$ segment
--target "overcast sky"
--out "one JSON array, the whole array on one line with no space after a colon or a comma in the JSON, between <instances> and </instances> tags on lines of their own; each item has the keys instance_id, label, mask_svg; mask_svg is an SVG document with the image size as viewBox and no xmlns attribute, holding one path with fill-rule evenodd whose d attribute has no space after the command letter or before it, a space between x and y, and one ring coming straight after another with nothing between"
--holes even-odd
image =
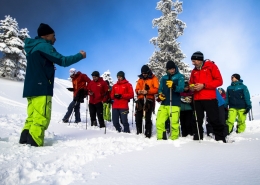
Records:
<instances>
[{"instance_id":1,"label":"overcast sky","mask_svg":"<svg viewBox=\"0 0 260 185\"><path fill-rule=\"evenodd\" d=\"M58 67L56 73L56 77L67 79L69 68L74 67L78 70L91 76L92 71L97 70L102 73L110 69L112 78L116 81L116 73L121 70L126 73L126 77L135 87L135 81L143 64L147 63L154 50L154 46L148 42L153 37L157 36L157 28L152 28L152 20L161 16L161 12L155 9L158 0L79 0L72 1L56 0L37 1L33 0L20 1L13 0L1 0L0 5L0 20L4 19L5 14L17 19L20 28L27 28L31 37L37 36L37 29L40 23L45 23L50 25L55 31L57 40L54 46L59 52L65 56L75 54L80 50L85 50L87 53L87 59L83 60L78 63L66 68ZM180 45L183 52L187 57L184 61L192 66L190 59L193 52L200 51L204 53L205 58L213 60L219 67L224 80L223 88L225 89L230 83L230 78L233 73L239 73L244 82L248 87L252 95L260 93L260 86L257 82L260 71L260 63L258 58L260 49L260 39L259 35L260 31L260 0L183 0L183 11L178 18L186 23L187 27L184 31L184 35L179 38Z\"/></svg>"}]
</instances>

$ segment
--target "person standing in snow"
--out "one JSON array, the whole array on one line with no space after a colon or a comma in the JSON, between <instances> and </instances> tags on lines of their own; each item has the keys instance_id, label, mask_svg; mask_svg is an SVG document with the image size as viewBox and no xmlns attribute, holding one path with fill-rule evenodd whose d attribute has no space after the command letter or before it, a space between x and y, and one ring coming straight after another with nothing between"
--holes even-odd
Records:
<instances>
[{"instance_id":1,"label":"person standing in snow","mask_svg":"<svg viewBox=\"0 0 260 185\"><path fill-rule=\"evenodd\" d=\"M104 120L111 122L111 98L110 96L112 95L110 95L112 87L110 85L108 80L104 81L108 84L108 92L107 90L105 97L106 95L106 100L103 104L103 114Z\"/></svg>"},{"instance_id":2,"label":"person standing in snow","mask_svg":"<svg viewBox=\"0 0 260 185\"><path fill-rule=\"evenodd\" d=\"M193 93L194 92L190 91L188 82L185 82L184 91L180 93L181 99L181 106L180 117L180 121L181 127L182 137L185 137L189 135L193 135L192 127L193 111L192 105Z\"/></svg>"},{"instance_id":3,"label":"person standing in snow","mask_svg":"<svg viewBox=\"0 0 260 185\"><path fill-rule=\"evenodd\" d=\"M171 136L168 137L173 140L174 140L178 139L179 135L179 120L180 114L181 98L180 93L183 92L184 88L184 77L185 76L180 73L178 68L173 61L168 61L166 65L167 73L167 74L162 77L160 81L159 92L158 90L159 95L158 98L162 101L160 106L158 110L157 117L156 125L157 131L157 139L159 140L163 139L166 140L167 138L166 132L165 125L166 120L169 118L170 122ZM170 98L172 98L171 104L170 102ZM170 119L170 114L172 114L171 118ZM170 94L172 94L172 97L170 97Z\"/></svg>"},{"instance_id":4,"label":"person standing in snow","mask_svg":"<svg viewBox=\"0 0 260 185\"><path fill-rule=\"evenodd\" d=\"M159 84L158 79L152 72L148 66L147 65L143 65L141 69L141 74L138 76L139 78L136 85L135 91L137 95L136 108L136 124L137 134L143 133L142 132L142 120L144 115L143 114L145 110L145 136L150 139L152 132L152 123L151 119L154 105L155 98L154 100L154 95L158 93ZM144 101L146 102L144 105Z\"/></svg>"},{"instance_id":5,"label":"person standing in snow","mask_svg":"<svg viewBox=\"0 0 260 185\"><path fill-rule=\"evenodd\" d=\"M228 135L228 127L226 123L226 105L225 101L219 92L219 90L216 90L216 95L218 103L219 117L219 123L223 125L224 125L224 135ZM207 117L207 119L208 123L206 124L207 134L209 136L213 138L214 138L212 125L209 120Z\"/></svg>"},{"instance_id":6,"label":"person standing in snow","mask_svg":"<svg viewBox=\"0 0 260 185\"><path fill-rule=\"evenodd\" d=\"M85 91L86 85L86 83L88 83L91 81L89 77L85 74L83 74L79 71L77 72L75 68L71 68L69 71L70 76L72 80L73 88L67 88L68 90L73 92L73 100L70 104L67 111L62 120L65 123L67 123L74 108L75 116L75 123L77 123L81 122L80 111L80 103L83 103L86 95Z\"/></svg>"},{"instance_id":7,"label":"person standing in snow","mask_svg":"<svg viewBox=\"0 0 260 185\"><path fill-rule=\"evenodd\" d=\"M100 77L100 73L97 71L93 71L91 75L92 75L93 80L90 81L87 85L86 89L88 90L89 100L89 109L91 122L91 126L97 126L97 123L96 116L98 117L99 125L100 129L101 128L105 127L103 113L103 103L107 101L107 97L106 97L108 89L109 88L107 83L104 81L102 77Z\"/></svg>"},{"instance_id":8,"label":"person standing in snow","mask_svg":"<svg viewBox=\"0 0 260 185\"><path fill-rule=\"evenodd\" d=\"M113 85L111 93L111 99L115 101L113 102L112 107L112 116L113 124L117 131L120 132L122 131L121 124L120 126L119 119L121 119L124 128L123 131L123 132L128 133L130 133L129 125L128 120L128 116L129 110L128 103L134 96L133 88L131 84L125 79L125 74L123 71L119 71L117 74L117 79L118 79L117 83Z\"/></svg>"},{"instance_id":9,"label":"person standing in snow","mask_svg":"<svg viewBox=\"0 0 260 185\"><path fill-rule=\"evenodd\" d=\"M71 65L77 62L86 57L86 52L82 51L75 55L65 57L56 51L56 49L52 46L56 40L54 31L48 24L41 23L37 31L38 35L35 39L27 38L25 41L25 48L27 61L27 65L23 93L23 97L27 99L28 102L27 111L28 116L25 122L25 124L22 130L19 142L21 144L29 144L33 146L44 146L44 132L48 127L50 122L51 116L52 98L53 94L54 82L55 68L54 64L66 67Z\"/></svg>"},{"instance_id":10,"label":"person standing in snow","mask_svg":"<svg viewBox=\"0 0 260 185\"><path fill-rule=\"evenodd\" d=\"M222 88L218 88L218 90L220 94L225 101L226 98L226 93L224 89Z\"/></svg>"},{"instance_id":11,"label":"person standing in snow","mask_svg":"<svg viewBox=\"0 0 260 185\"><path fill-rule=\"evenodd\" d=\"M226 93L226 105L229 106L228 114L228 118L226 122L228 126L229 132L229 134L233 131L234 123L237 117L237 128L236 133L240 133L244 132L246 128L246 124L245 122L247 113L249 112L252 107L250 98L250 94L247 87L243 84L243 80L241 79L239 74L233 74L231 77L231 81L232 81L230 86L228 86Z\"/></svg>"},{"instance_id":12,"label":"person standing in snow","mask_svg":"<svg viewBox=\"0 0 260 185\"><path fill-rule=\"evenodd\" d=\"M222 140L220 141L226 142L226 136L224 133L224 125L219 122L218 103L216 97L216 88L222 85L223 83L222 77L220 72L218 68L215 63L209 60L204 60L203 52L202 54L200 51L194 53L191 57L192 63L195 67L191 73L189 84L190 84L190 88L194 93L194 101L195 113L197 116L197 120L199 132L196 124L193 125L193 129L194 133L193 140L203 139L203 127L204 111L205 111L210 123L211 123L213 128L213 132L216 141Z\"/></svg>"}]
</instances>

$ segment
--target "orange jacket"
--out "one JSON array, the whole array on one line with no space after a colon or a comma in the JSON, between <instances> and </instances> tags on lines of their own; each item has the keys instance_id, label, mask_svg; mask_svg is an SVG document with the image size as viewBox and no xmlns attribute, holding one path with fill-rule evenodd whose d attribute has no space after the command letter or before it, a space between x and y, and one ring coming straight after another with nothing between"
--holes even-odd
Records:
<instances>
[{"instance_id":1,"label":"orange jacket","mask_svg":"<svg viewBox=\"0 0 260 185\"><path fill-rule=\"evenodd\" d=\"M86 74L82 74L79 70L72 79L73 88L74 88L73 96L76 97L78 91L83 88L85 89L86 87L86 81L88 84L91 80Z\"/></svg>"},{"instance_id":2,"label":"orange jacket","mask_svg":"<svg viewBox=\"0 0 260 185\"><path fill-rule=\"evenodd\" d=\"M146 83L149 87L148 93L147 93L146 97L147 99L151 99L154 100L154 95L158 93L159 83L158 79L155 75L151 74L150 73L148 77L144 79L143 75L141 75L143 74L139 75L139 80L137 82L135 90L138 99L143 99L144 97L144 95L142 94L138 94L138 91L141 90L145 90L145 85Z\"/></svg>"}]
</instances>

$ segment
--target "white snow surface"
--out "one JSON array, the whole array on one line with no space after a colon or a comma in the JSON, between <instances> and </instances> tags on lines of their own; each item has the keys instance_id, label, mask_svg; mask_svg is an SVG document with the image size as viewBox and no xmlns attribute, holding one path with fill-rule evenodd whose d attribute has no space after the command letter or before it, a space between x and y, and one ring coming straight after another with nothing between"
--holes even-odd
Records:
<instances>
[{"instance_id":1,"label":"white snow surface","mask_svg":"<svg viewBox=\"0 0 260 185\"><path fill-rule=\"evenodd\" d=\"M132 100L129 104L130 109L129 120L131 130L130 134L116 132L111 123L107 123L106 135L103 129L90 127L89 114L87 118L88 125L86 131L86 102L81 105L81 123L75 125L73 117L71 125L59 122L63 117L72 98L72 93L65 88L72 86L70 81L55 78L52 116L51 123L45 134L45 147L34 147L18 144L20 135L26 116L27 99L22 98L23 82L16 82L0 78L0 185L7 185L30 184L39 185L43 184L50 185L68 185L72 184L105 185L170 185L175 184L194 185L246 185L260 185L260 140L260 116L259 106L260 96L252 97L254 121L247 120L247 130L241 134L232 133L231 137L236 142L226 144L221 142L217 142L206 136L202 142L192 141L192 137L183 138L173 141L157 141L155 130L151 139L146 138L142 135L136 135L135 126L132 126ZM155 124L155 115L153 115L153 124Z\"/></svg>"}]
</instances>

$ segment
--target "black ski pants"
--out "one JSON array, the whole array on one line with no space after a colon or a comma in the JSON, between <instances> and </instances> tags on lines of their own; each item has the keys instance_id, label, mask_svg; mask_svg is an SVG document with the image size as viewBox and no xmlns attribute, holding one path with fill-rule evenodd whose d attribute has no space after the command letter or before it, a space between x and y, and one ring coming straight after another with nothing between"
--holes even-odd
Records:
<instances>
[{"instance_id":1,"label":"black ski pants","mask_svg":"<svg viewBox=\"0 0 260 185\"><path fill-rule=\"evenodd\" d=\"M226 112L224 105L218 107L219 111L219 123L223 125L224 125L224 136L227 136L228 134L228 125L226 123L225 110ZM214 132L213 129L212 124L208 121L210 120L206 120L209 122L206 124L207 134L208 136L209 134Z\"/></svg>"},{"instance_id":2,"label":"black ski pants","mask_svg":"<svg viewBox=\"0 0 260 185\"><path fill-rule=\"evenodd\" d=\"M191 110L188 110L184 111L180 111L180 121L181 127L182 137L186 137L188 135L193 135L192 128L192 127L193 111Z\"/></svg>"},{"instance_id":3,"label":"black ski pants","mask_svg":"<svg viewBox=\"0 0 260 185\"><path fill-rule=\"evenodd\" d=\"M146 110L145 115L145 133L146 137L150 138L152 133L152 123L151 119L153 110L153 101L151 101L147 100L145 110ZM136 106L136 124L137 134L143 133L143 129L142 127L144 112L143 108L144 104L144 100L142 99L141 99L137 101Z\"/></svg>"},{"instance_id":4,"label":"black ski pants","mask_svg":"<svg viewBox=\"0 0 260 185\"><path fill-rule=\"evenodd\" d=\"M96 125L96 115L98 118L100 128L105 127L103 115L103 106L102 102L100 102L96 104L89 103L89 109L91 122L91 126L94 125Z\"/></svg>"},{"instance_id":5,"label":"black ski pants","mask_svg":"<svg viewBox=\"0 0 260 185\"><path fill-rule=\"evenodd\" d=\"M204 116L204 111L205 111L209 121L211 123L213 130L213 134L215 135L215 139L216 141L221 140L225 142L226 142L225 137L226 137L225 133L224 126L219 120L219 112L217 99L213 99L209 100L196 100L194 101L195 105L195 110L197 117L198 126L199 128L200 138L203 139L203 126L202 128ZM193 124L194 136L193 140L198 140L198 132L196 124Z\"/></svg>"}]
</instances>

